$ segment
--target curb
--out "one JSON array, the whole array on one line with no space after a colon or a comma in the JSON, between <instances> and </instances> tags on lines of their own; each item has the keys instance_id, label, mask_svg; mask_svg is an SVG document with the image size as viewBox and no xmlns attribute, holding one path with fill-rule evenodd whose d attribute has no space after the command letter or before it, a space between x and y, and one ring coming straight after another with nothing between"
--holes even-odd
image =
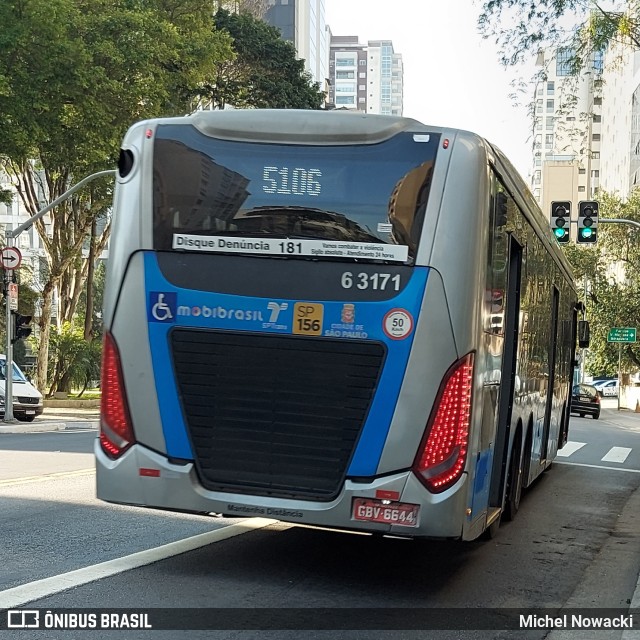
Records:
<instances>
[{"instance_id":1,"label":"curb","mask_svg":"<svg viewBox=\"0 0 640 640\"><path fill-rule=\"evenodd\" d=\"M29 423L19 423L15 424L11 423L0 423L0 434L9 434L32 433L40 432L61 431L65 430L67 427L65 422L57 421L49 421L35 422Z\"/></svg>"},{"instance_id":2,"label":"curb","mask_svg":"<svg viewBox=\"0 0 640 640\"><path fill-rule=\"evenodd\" d=\"M12 423L6 424L0 422L0 434L12 434L33 433L57 431L68 431L82 429L93 429L97 430L99 427L99 420L86 420L58 421L51 420L47 421L35 421L31 423Z\"/></svg>"}]
</instances>

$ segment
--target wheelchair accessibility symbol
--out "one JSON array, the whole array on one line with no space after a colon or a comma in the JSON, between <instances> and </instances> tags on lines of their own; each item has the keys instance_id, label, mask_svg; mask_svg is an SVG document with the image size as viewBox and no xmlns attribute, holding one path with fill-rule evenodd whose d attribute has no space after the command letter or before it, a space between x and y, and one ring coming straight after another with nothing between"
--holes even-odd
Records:
<instances>
[{"instance_id":1,"label":"wheelchair accessibility symbol","mask_svg":"<svg viewBox=\"0 0 640 640\"><path fill-rule=\"evenodd\" d=\"M175 321L176 305L176 300L177 296L175 292L150 292L149 295L148 321L167 323L171 323Z\"/></svg>"}]
</instances>

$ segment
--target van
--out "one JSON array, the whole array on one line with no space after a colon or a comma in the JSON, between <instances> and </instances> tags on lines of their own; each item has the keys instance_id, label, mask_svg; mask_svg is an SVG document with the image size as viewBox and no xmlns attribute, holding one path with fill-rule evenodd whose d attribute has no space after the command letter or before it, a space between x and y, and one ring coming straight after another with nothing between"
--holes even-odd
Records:
<instances>
[{"instance_id":1,"label":"van","mask_svg":"<svg viewBox=\"0 0 640 640\"><path fill-rule=\"evenodd\" d=\"M43 396L30 382L14 361L13 364L12 392L13 400L13 414L16 419L29 422L34 420L36 416L42 414L43 410ZM0 354L0 416L4 417L5 407L6 355Z\"/></svg>"}]
</instances>

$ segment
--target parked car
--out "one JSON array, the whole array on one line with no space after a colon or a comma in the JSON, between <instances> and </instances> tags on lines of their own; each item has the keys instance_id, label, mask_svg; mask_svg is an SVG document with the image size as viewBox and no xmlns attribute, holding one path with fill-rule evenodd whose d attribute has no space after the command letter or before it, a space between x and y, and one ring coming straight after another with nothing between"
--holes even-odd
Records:
<instances>
[{"instance_id":1,"label":"parked car","mask_svg":"<svg viewBox=\"0 0 640 640\"><path fill-rule=\"evenodd\" d=\"M570 412L575 413L582 417L588 414L594 419L598 419L600 415L600 396L598 391L595 386L586 384L578 384L573 387L572 391Z\"/></svg>"},{"instance_id":2,"label":"parked car","mask_svg":"<svg viewBox=\"0 0 640 640\"><path fill-rule=\"evenodd\" d=\"M609 380L605 381L593 383L593 385L597 390L601 397L609 397L618 395L618 380Z\"/></svg>"},{"instance_id":3,"label":"parked car","mask_svg":"<svg viewBox=\"0 0 640 640\"><path fill-rule=\"evenodd\" d=\"M34 420L37 415L41 415L43 411L43 398L39 391L33 386L14 361L13 365L12 388L12 396L13 400L12 407L14 417L19 420L30 422ZM5 355L0 354L0 417L4 417L5 409L5 392L6 360Z\"/></svg>"}]
</instances>

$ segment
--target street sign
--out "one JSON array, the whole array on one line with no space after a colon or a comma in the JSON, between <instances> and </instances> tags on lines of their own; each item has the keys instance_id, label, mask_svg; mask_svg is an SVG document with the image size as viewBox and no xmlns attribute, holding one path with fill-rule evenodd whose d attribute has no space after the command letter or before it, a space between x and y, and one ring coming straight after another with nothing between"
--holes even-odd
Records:
<instances>
[{"instance_id":1,"label":"street sign","mask_svg":"<svg viewBox=\"0 0 640 640\"><path fill-rule=\"evenodd\" d=\"M17 311L18 307L18 283L8 283L8 296L9 306L10 310Z\"/></svg>"},{"instance_id":2,"label":"street sign","mask_svg":"<svg viewBox=\"0 0 640 640\"><path fill-rule=\"evenodd\" d=\"M628 328L614 328L610 329L607 338L607 342L630 343L636 343L636 328Z\"/></svg>"},{"instance_id":3,"label":"street sign","mask_svg":"<svg viewBox=\"0 0 640 640\"><path fill-rule=\"evenodd\" d=\"M22 257L21 253L18 248L14 247L4 247L0 252L0 263L5 270L14 270L18 268L21 263Z\"/></svg>"}]
</instances>

